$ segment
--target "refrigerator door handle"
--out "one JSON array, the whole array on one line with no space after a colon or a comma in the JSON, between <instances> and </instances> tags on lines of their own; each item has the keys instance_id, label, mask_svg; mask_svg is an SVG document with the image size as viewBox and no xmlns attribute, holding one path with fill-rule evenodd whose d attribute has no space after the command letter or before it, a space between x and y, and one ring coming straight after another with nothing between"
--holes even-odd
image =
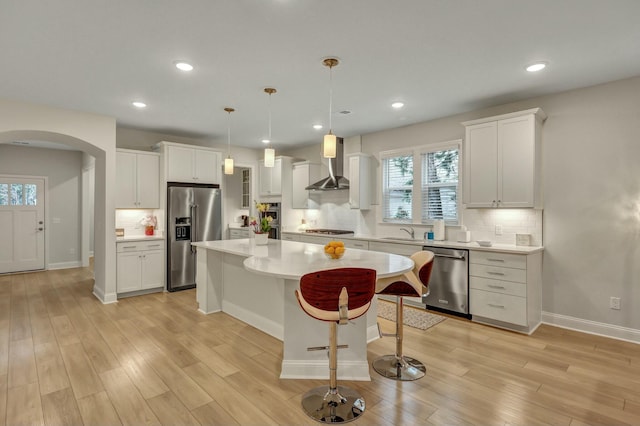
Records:
<instances>
[{"instance_id":1,"label":"refrigerator door handle","mask_svg":"<svg viewBox=\"0 0 640 426\"><path fill-rule=\"evenodd\" d=\"M191 223L191 243L199 241L197 237L197 207L199 207L195 204L190 205ZM196 253L196 247L192 245L190 247L192 253Z\"/></svg>"}]
</instances>

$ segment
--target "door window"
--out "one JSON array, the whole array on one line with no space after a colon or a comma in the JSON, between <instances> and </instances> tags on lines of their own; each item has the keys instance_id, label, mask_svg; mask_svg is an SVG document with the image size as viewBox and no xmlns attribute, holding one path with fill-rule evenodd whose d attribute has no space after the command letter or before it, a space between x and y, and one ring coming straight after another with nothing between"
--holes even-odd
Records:
<instances>
[{"instance_id":1,"label":"door window","mask_svg":"<svg viewBox=\"0 0 640 426\"><path fill-rule=\"evenodd\" d=\"M0 183L0 206L21 206L25 205L32 206L36 206L38 197L36 184L8 183Z\"/></svg>"}]
</instances>

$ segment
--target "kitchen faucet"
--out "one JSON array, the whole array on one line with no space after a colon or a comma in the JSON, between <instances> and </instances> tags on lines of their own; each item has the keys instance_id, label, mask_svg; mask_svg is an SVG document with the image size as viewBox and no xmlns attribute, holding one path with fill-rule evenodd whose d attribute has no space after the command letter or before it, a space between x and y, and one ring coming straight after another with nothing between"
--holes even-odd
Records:
<instances>
[{"instance_id":1,"label":"kitchen faucet","mask_svg":"<svg viewBox=\"0 0 640 426\"><path fill-rule=\"evenodd\" d=\"M408 233L411 237L411 239L415 239L415 232L413 228L412 227L408 227L411 229L404 228L400 228L400 230L402 230Z\"/></svg>"}]
</instances>

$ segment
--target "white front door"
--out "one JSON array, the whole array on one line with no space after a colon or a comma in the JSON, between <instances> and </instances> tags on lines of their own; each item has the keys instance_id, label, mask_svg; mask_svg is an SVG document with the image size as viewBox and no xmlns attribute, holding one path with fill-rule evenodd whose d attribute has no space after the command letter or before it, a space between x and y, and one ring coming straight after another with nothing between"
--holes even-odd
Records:
<instances>
[{"instance_id":1,"label":"white front door","mask_svg":"<svg viewBox=\"0 0 640 426\"><path fill-rule=\"evenodd\" d=\"M45 217L45 178L37 178L0 175L0 273L24 271L44 269L45 263L44 239Z\"/></svg>"}]
</instances>

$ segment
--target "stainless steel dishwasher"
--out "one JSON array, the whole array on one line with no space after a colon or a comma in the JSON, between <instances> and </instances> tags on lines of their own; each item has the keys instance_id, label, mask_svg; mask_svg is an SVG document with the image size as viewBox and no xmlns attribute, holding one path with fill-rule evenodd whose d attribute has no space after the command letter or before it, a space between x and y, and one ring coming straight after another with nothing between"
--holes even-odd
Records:
<instances>
[{"instance_id":1,"label":"stainless steel dishwasher","mask_svg":"<svg viewBox=\"0 0 640 426\"><path fill-rule=\"evenodd\" d=\"M429 289L429 294L423 297L423 302L430 308L447 312L453 313L460 316L469 317L469 308L468 285L469 269L468 262L469 254L468 250L425 246L422 249L434 252L435 256L431 275L428 287Z\"/></svg>"}]
</instances>

